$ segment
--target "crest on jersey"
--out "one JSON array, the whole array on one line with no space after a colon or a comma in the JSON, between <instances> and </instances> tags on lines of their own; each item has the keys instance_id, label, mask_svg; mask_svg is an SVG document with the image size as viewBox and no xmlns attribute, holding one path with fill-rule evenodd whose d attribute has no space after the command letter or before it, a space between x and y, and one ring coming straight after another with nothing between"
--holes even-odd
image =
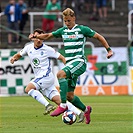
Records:
<instances>
[{"instance_id":1,"label":"crest on jersey","mask_svg":"<svg viewBox=\"0 0 133 133\"><path fill-rule=\"evenodd\" d=\"M41 51L41 55L43 55L43 51Z\"/></svg>"},{"instance_id":2,"label":"crest on jersey","mask_svg":"<svg viewBox=\"0 0 133 133\"><path fill-rule=\"evenodd\" d=\"M78 32L75 32L76 35L78 35Z\"/></svg>"},{"instance_id":3,"label":"crest on jersey","mask_svg":"<svg viewBox=\"0 0 133 133\"><path fill-rule=\"evenodd\" d=\"M34 58L32 61L35 66L38 66L40 64L40 60L38 58Z\"/></svg>"}]
</instances>

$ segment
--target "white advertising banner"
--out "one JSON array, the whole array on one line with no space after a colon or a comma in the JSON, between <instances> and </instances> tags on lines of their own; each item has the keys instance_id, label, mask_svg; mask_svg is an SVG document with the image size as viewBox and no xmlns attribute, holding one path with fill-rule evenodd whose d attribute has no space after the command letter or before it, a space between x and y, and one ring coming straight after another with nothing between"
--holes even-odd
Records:
<instances>
[{"instance_id":1,"label":"white advertising banner","mask_svg":"<svg viewBox=\"0 0 133 133\"><path fill-rule=\"evenodd\" d=\"M88 61L87 66L86 72L79 77L75 91L76 95L124 95L133 94L133 92L131 88L129 92L129 85L128 64L128 55L127 48L121 47L123 48L112 48L115 54L114 55L111 59L107 59L106 56L107 53L104 48L99 48L89 49L91 54L87 55L86 56ZM24 89L29 82L34 76L32 69L30 65L29 57L25 57L20 60L16 62L12 65L9 61L11 57L12 56L19 51L18 49L14 50L8 50L0 50L0 95L13 94L21 95L25 94ZM56 75L59 69L61 69L62 63L58 62L58 67L56 64L56 67L52 61L53 74L54 72L55 76L55 85L58 89L59 88L58 79L57 81Z\"/></svg>"}]
</instances>

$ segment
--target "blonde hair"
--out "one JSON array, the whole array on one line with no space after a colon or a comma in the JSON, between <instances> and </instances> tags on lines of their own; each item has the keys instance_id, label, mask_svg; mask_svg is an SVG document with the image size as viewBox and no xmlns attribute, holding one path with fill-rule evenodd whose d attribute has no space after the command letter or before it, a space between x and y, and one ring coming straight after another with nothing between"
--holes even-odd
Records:
<instances>
[{"instance_id":1,"label":"blonde hair","mask_svg":"<svg viewBox=\"0 0 133 133\"><path fill-rule=\"evenodd\" d=\"M75 15L74 11L72 9L68 8L64 10L63 13L63 17L69 16L74 17Z\"/></svg>"}]
</instances>

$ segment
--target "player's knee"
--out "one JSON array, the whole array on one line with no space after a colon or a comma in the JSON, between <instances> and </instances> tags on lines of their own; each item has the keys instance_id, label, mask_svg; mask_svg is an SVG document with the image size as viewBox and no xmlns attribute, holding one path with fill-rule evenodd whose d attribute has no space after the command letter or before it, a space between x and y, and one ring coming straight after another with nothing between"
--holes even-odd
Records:
<instances>
[{"instance_id":1,"label":"player's knee","mask_svg":"<svg viewBox=\"0 0 133 133\"><path fill-rule=\"evenodd\" d=\"M28 92L32 89L27 87L26 86L25 91L28 95Z\"/></svg>"},{"instance_id":2,"label":"player's knee","mask_svg":"<svg viewBox=\"0 0 133 133\"><path fill-rule=\"evenodd\" d=\"M57 78L59 79L64 78L66 78L66 73L62 70L60 70L57 74Z\"/></svg>"},{"instance_id":3,"label":"player's knee","mask_svg":"<svg viewBox=\"0 0 133 133\"><path fill-rule=\"evenodd\" d=\"M31 83L29 83L25 89L26 94L27 93L32 89L36 90L36 87Z\"/></svg>"},{"instance_id":4,"label":"player's knee","mask_svg":"<svg viewBox=\"0 0 133 133\"><path fill-rule=\"evenodd\" d=\"M28 95L29 90L26 88L25 87L25 91Z\"/></svg>"}]
</instances>

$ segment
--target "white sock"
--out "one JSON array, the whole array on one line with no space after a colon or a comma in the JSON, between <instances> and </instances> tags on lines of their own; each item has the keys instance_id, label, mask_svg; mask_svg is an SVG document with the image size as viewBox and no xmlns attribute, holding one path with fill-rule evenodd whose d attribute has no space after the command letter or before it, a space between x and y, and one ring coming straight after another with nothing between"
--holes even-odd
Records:
<instances>
[{"instance_id":1,"label":"white sock","mask_svg":"<svg viewBox=\"0 0 133 133\"><path fill-rule=\"evenodd\" d=\"M85 114L88 110L88 109L87 106L84 112Z\"/></svg>"},{"instance_id":2,"label":"white sock","mask_svg":"<svg viewBox=\"0 0 133 133\"><path fill-rule=\"evenodd\" d=\"M68 103L66 103L68 107L68 109L72 111L76 114L79 115L81 112L81 110L80 110L73 105L73 104L68 101L66 102Z\"/></svg>"},{"instance_id":3,"label":"white sock","mask_svg":"<svg viewBox=\"0 0 133 133\"><path fill-rule=\"evenodd\" d=\"M42 104L46 107L49 103L44 97L38 90L31 89L28 93L28 95L32 96L33 98Z\"/></svg>"},{"instance_id":4,"label":"white sock","mask_svg":"<svg viewBox=\"0 0 133 133\"><path fill-rule=\"evenodd\" d=\"M60 107L65 108L66 108L67 104L66 106L66 103L62 103L61 102Z\"/></svg>"}]
</instances>

